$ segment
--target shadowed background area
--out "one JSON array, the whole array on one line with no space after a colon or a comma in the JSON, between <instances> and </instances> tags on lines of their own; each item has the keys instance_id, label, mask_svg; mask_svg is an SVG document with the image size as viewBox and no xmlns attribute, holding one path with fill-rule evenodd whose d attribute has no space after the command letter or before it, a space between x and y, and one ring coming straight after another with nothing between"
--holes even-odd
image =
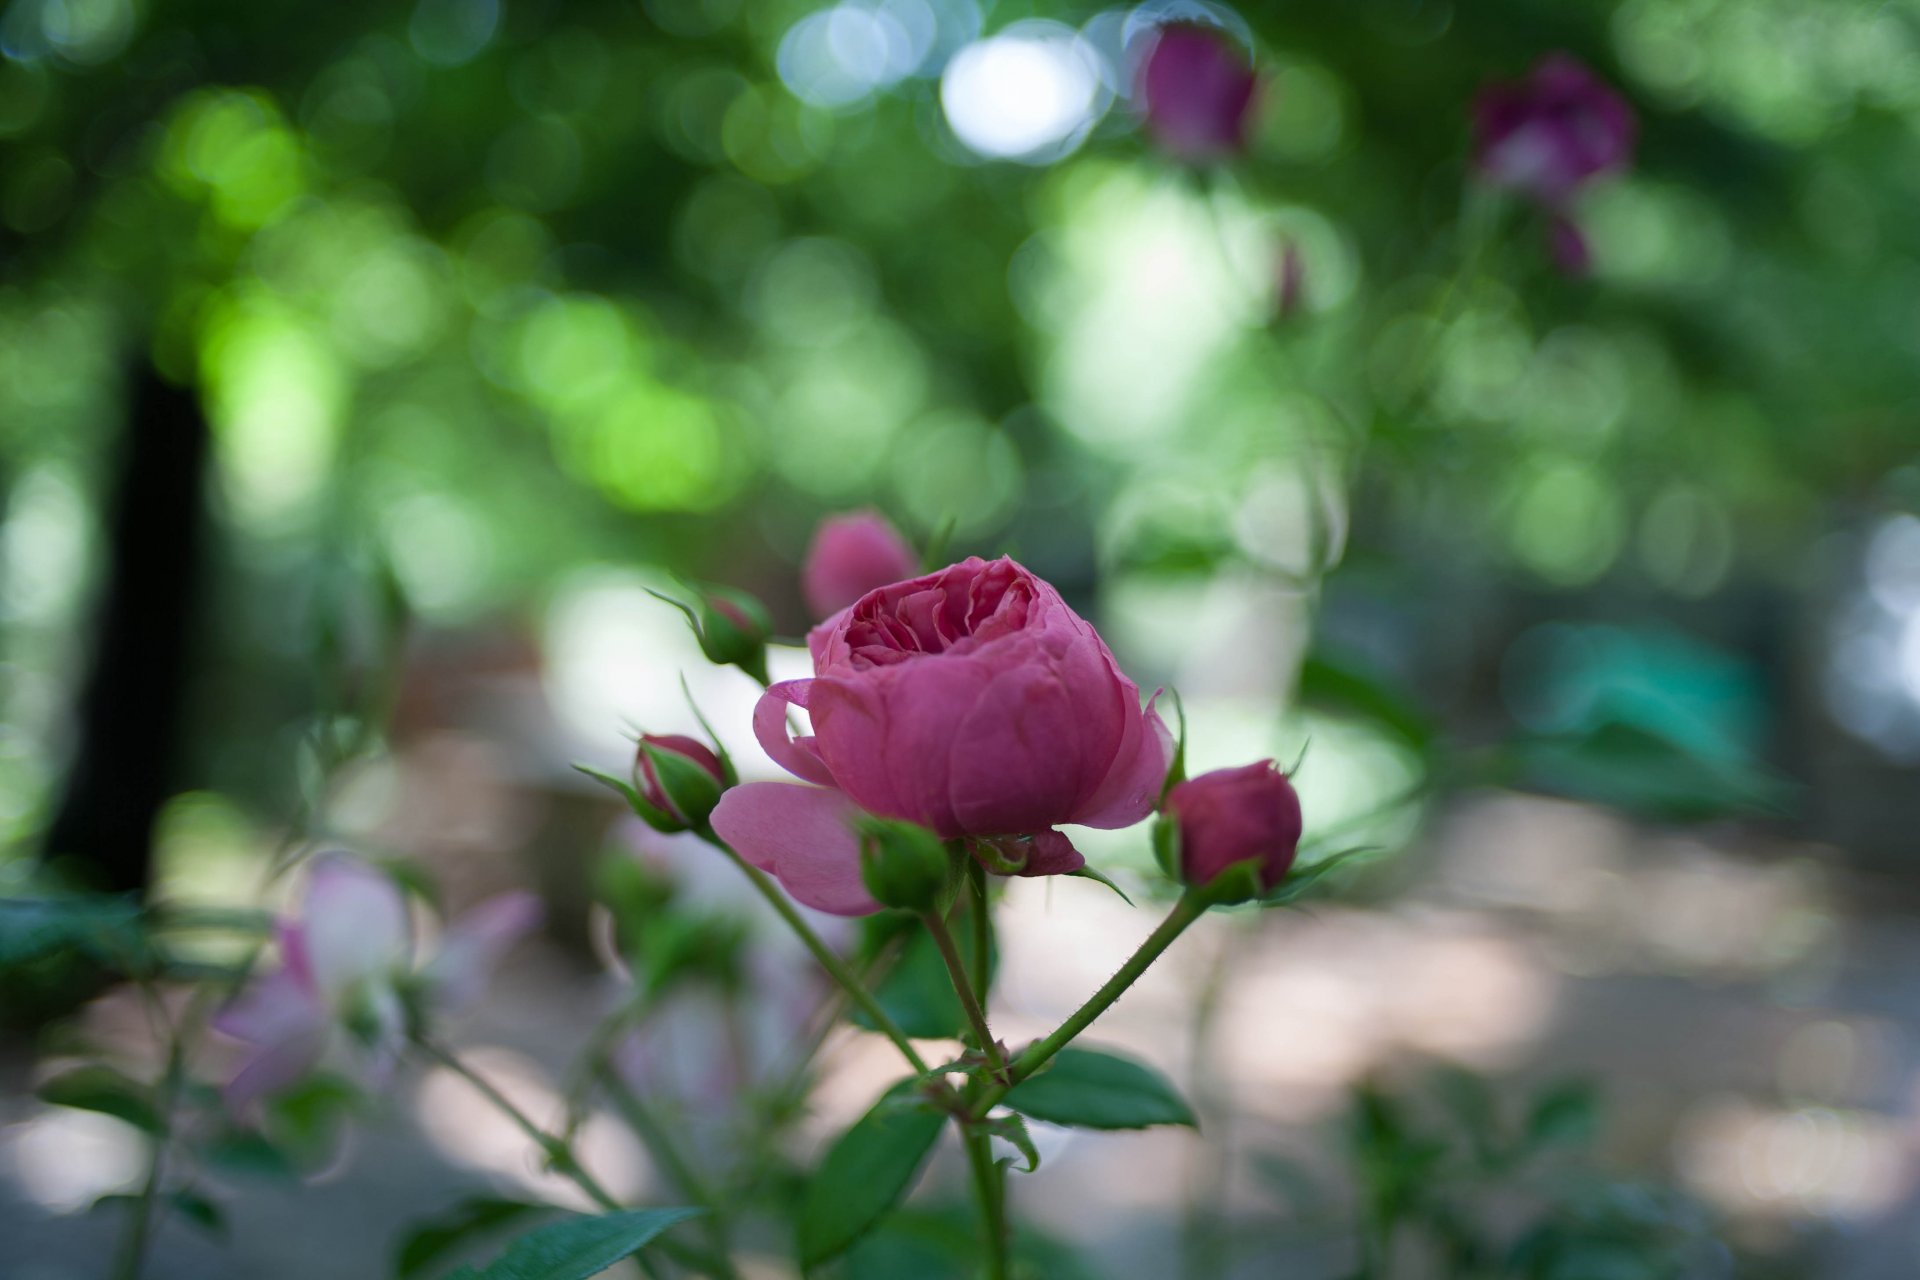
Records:
<instances>
[{"instance_id":1,"label":"shadowed background area","mask_svg":"<svg viewBox=\"0 0 1920 1280\"><path fill-rule=\"evenodd\" d=\"M244 906L275 851L306 840L418 860L460 905L515 884L538 889L551 919L462 1035L533 1108L558 1105L568 1054L609 1002L608 863L665 868L771 948L743 996L750 1032L694 999L634 1051L685 1116L724 1128L724 1076L773 1058L799 998L763 972L798 967L696 847L646 831L567 766L626 767L632 730L685 731L687 689L752 778L776 774L751 737L752 681L705 664L679 616L648 593L724 581L763 598L786 637L806 629L799 561L822 514L871 505L943 558L1009 553L1062 589L1143 687L1179 690L1195 769L1296 759L1311 857L1373 851L1315 910L1214 916L1101 1025L1101 1037L1163 1067L1197 1099L1202 1133L1048 1134L1022 1210L1104 1276L1349 1275L1343 1221L1424 1174L1429 1131L1575 1130L1605 1208L1712 1241L1667 1275L1906 1280L1920 1262L1920 525L1920 4L1726 0L1111 7L956 0L425 0L280 8L212 0L9 0L0 31L0 897L49 881L208 907ZM149 1272L161 1277L390 1275L403 1224L476 1187L569 1195L449 1077L402 1073L369 1132L314 1185L211 1175L231 1242L168 1225ZM34 972L0 991L0 1270L22 1280L101 1275L110 1203L140 1176L139 1136L116 1120L35 1100L43 1064L84 1040L139 1048L137 1011L83 974ZM1553 199L1529 198L1475 142L1476 96L1560 52L1618 91L1636 123L1631 159ZM1012 887L999 981L1010 1041L1045 1032L1144 937L1153 917L1080 880ZM1142 127L1141 52L1166 21L1199 22L1259 76L1239 140L1201 157ZM797 1154L855 1116L888 1077L870 1036L835 1039ZM1157 893L1144 833L1074 832L1086 854L1134 895ZM645 1153L606 1115L584 1148L623 1192L658 1185ZM965 1178L956 1160L920 1193L930 1240ZM1417 1275L1611 1276L1603 1248L1568 1270L1419 1270ZM1491 1220L1525 1198L1484 1160ZM770 1238L754 1277L795 1274ZM773 676L805 674L804 653L779 649Z\"/></svg>"}]
</instances>

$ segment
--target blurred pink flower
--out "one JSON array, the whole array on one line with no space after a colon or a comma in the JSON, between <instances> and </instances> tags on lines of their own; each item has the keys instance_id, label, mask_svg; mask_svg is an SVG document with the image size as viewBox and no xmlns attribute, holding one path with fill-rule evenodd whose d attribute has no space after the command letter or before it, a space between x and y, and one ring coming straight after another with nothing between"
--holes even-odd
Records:
<instances>
[{"instance_id":1,"label":"blurred pink flower","mask_svg":"<svg viewBox=\"0 0 1920 1280\"><path fill-rule=\"evenodd\" d=\"M406 902L398 886L385 874L347 855L327 854L315 859L298 919L277 925L281 967L255 980L213 1020L217 1030L253 1046L225 1092L236 1110L293 1085L313 1069L344 1030L376 1077L390 1069L402 1049L413 1020L433 1013L455 1013L477 1002L498 959L540 920L541 906L531 894L507 893L484 902L447 928L434 959L416 973L412 971L413 937Z\"/></svg>"},{"instance_id":2,"label":"blurred pink flower","mask_svg":"<svg viewBox=\"0 0 1920 1280\"><path fill-rule=\"evenodd\" d=\"M1256 875L1262 888L1269 891L1284 879L1294 860L1304 824L1299 799L1289 779L1269 760L1240 767L1214 771L1176 784L1167 795L1166 812L1177 824L1180 837L1180 877L1186 883L1203 887L1234 866L1251 861L1257 863Z\"/></svg>"},{"instance_id":3,"label":"blurred pink flower","mask_svg":"<svg viewBox=\"0 0 1920 1280\"><path fill-rule=\"evenodd\" d=\"M854 603L869 591L913 576L920 566L917 556L892 524L874 511L862 510L829 517L818 526L809 549L803 571L803 593L815 619L825 619Z\"/></svg>"},{"instance_id":4,"label":"blurred pink flower","mask_svg":"<svg viewBox=\"0 0 1920 1280\"><path fill-rule=\"evenodd\" d=\"M1572 277L1585 276L1591 267L1591 251L1585 235L1573 219L1562 214L1555 214L1550 217L1547 229L1549 253L1556 267L1565 275Z\"/></svg>"},{"instance_id":5,"label":"blurred pink flower","mask_svg":"<svg viewBox=\"0 0 1920 1280\"><path fill-rule=\"evenodd\" d=\"M1542 58L1523 81L1490 85L1481 91L1475 103L1475 165L1490 184L1522 193L1548 207L1559 207L1590 180L1629 165L1637 129L1634 114L1623 97L1574 58L1563 53Z\"/></svg>"},{"instance_id":6,"label":"blurred pink flower","mask_svg":"<svg viewBox=\"0 0 1920 1280\"><path fill-rule=\"evenodd\" d=\"M1148 133L1159 147L1182 162L1201 163L1233 156L1245 150L1249 115L1258 83L1244 53L1228 34L1215 26L1176 21L1158 28L1138 73L1137 94Z\"/></svg>"},{"instance_id":7,"label":"blurred pink flower","mask_svg":"<svg viewBox=\"0 0 1920 1280\"><path fill-rule=\"evenodd\" d=\"M861 880L857 843L848 825L857 809L919 823L943 837L991 837L997 866L1028 875L1071 873L1085 862L1056 824L1119 828L1141 821L1153 808L1171 756L1170 734L1091 626L1075 614L1053 588L1011 559L970 560L873 591L808 634L815 677L775 684L762 696L754 716L755 735L777 763L814 786L766 781L729 789L712 815L714 828L748 861L776 876L799 902L836 914L860 914L877 909ZM785 721L789 703L809 710L815 735L790 739Z\"/></svg>"}]
</instances>

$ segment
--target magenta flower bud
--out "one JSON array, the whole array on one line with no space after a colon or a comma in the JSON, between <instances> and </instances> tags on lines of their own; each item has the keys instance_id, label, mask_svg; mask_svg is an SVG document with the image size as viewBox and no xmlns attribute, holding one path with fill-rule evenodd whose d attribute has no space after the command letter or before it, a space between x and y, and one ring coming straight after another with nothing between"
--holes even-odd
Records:
<instances>
[{"instance_id":1,"label":"magenta flower bud","mask_svg":"<svg viewBox=\"0 0 1920 1280\"><path fill-rule=\"evenodd\" d=\"M1136 94L1148 133L1158 146L1180 162L1203 163L1236 155L1245 150L1249 119L1256 88L1256 75L1232 36L1212 25L1177 21L1161 27L1154 35L1138 76Z\"/></svg>"},{"instance_id":2,"label":"magenta flower bud","mask_svg":"<svg viewBox=\"0 0 1920 1280\"><path fill-rule=\"evenodd\" d=\"M1489 184L1521 193L1548 206L1560 206L1591 179L1626 168L1630 161L1637 128L1633 111L1621 96L1570 55L1556 53L1541 60L1523 81L1490 85L1479 94L1475 104L1475 165Z\"/></svg>"},{"instance_id":3,"label":"magenta flower bud","mask_svg":"<svg viewBox=\"0 0 1920 1280\"><path fill-rule=\"evenodd\" d=\"M670 825L677 831L705 822L729 782L726 766L714 752L697 740L683 735L642 735L635 757L635 784L645 804L674 820Z\"/></svg>"},{"instance_id":4,"label":"magenta flower bud","mask_svg":"<svg viewBox=\"0 0 1920 1280\"><path fill-rule=\"evenodd\" d=\"M1177 824L1180 880L1191 886L1206 887L1237 866L1250 866L1261 893L1279 886L1292 866L1304 825L1299 799L1287 776L1269 760L1240 767L1214 771L1173 785L1165 801L1165 813Z\"/></svg>"},{"instance_id":5,"label":"magenta flower bud","mask_svg":"<svg viewBox=\"0 0 1920 1280\"><path fill-rule=\"evenodd\" d=\"M1572 219L1556 213L1550 218L1547 229L1549 255L1555 266L1563 275L1576 278L1585 276L1591 268L1591 251L1584 233Z\"/></svg>"},{"instance_id":6,"label":"magenta flower bud","mask_svg":"<svg viewBox=\"0 0 1920 1280\"><path fill-rule=\"evenodd\" d=\"M1305 307L1305 262L1297 244L1289 239L1280 248L1275 275L1275 320L1281 323L1295 318Z\"/></svg>"},{"instance_id":7,"label":"magenta flower bud","mask_svg":"<svg viewBox=\"0 0 1920 1280\"><path fill-rule=\"evenodd\" d=\"M808 552L803 572L803 593L815 620L824 620L851 605L871 590L915 576L920 564L911 547L888 520L871 510L862 510L829 517L818 526Z\"/></svg>"}]
</instances>

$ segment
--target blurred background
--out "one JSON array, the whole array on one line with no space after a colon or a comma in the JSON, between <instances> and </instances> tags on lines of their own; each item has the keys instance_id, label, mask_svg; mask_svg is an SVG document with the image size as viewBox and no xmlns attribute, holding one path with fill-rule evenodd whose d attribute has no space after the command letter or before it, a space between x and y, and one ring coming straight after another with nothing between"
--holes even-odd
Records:
<instances>
[{"instance_id":1,"label":"blurred background","mask_svg":"<svg viewBox=\"0 0 1920 1280\"><path fill-rule=\"evenodd\" d=\"M531 883L552 903L552 924L469 1034L537 1097L605 1000L590 941L593 866L608 852L674 861L567 765L623 769L631 729L685 730L681 677L752 776L772 776L747 731L753 683L703 662L677 614L648 595L687 578L748 588L799 636L798 562L823 513L871 505L951 555L1013 553L1094 619L1138 682L1180 691L1196 767L1296 758L1313 852L1377 851L1325 906L1211 920L1095 1033L1159 1063L1200 1098L1205 1135L1056 1136L1021 1203L1101 1276L1344 1274L1316 1223L1359 1082L1420 1101L1436 1063L1471 1069L1501 1106L1570 1075L1597 1090L1594 1167L1683 1196L1715 1242L1682 1270L1563 1273L1910 1278L1920 1262L1920 352L1920 4L1774 0L1360 0L1348 5L1030 4L967 0L446 0L285 8L204 0L10 0L0 30L0 890L43 875L186 902L240 903L283 841L328 841L425 863L457 902ZM530 1155L480 1137L431 1077L395 1086L396 1121L320 1187L244 1193L228 1249L164 1233L155 1275L312 1277L385 1273L398 1225L463 1185L534 1176ZM21 986L1 1000L0 1273L26 1280L97 1274L101 1246L85 1207L139 1172L135 1136L29 1096L46 1020L71 1010ZM1473 159L1474 97L1563 50L1621 93L1639 122L1633 161L1550 210L1501 189ZM1008 1038L1039 1032L1109 971L1155 918L1082 881L1014 886L1000 990ZM1259 73L1243 153L1188 165L1141 132L1141 43L1172 18L1210 23ZM818 1133L866 1105L887 1067L856 1042L830 1061ZM1153 890L1139 832L1087 835L1083 848L1128 888ZM645 1186L645 1159L610 1139L606 1158ZM1369 1161L1420 1167L1378 1130Z\"/></svg>"}]
</instances>

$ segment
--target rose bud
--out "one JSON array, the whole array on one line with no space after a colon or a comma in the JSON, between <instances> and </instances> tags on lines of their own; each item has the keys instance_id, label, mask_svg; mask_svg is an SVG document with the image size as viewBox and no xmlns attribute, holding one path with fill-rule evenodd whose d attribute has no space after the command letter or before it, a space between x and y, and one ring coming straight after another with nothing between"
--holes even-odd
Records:
<instances>
[{"instance_id":1,"label":"rose bud","mask_svg":"<svg viewBox=\"0 0 1920 1280\"><path fill-rule=\"evenodd\" d=\"M683 735L645 735L639 741L634 768L635 789L644 805L640 813L650 825L667 833L704 825L731 780L728 765L704 744Z\"/></svg>"},{"instance_id":2,"label":"rose bud","mask_svg":"<svg viewBox=\"0 0 1920 1280\"><path fill-rule=\"evenodd\" d=\"M1257 80L1243 52L1226 32L1211 25L1175 21L1155 32L1139 73L1136 93L1147 131L1158 146L1174 158L1187 163L1202 163L1233 156L1245 150L1248 122Z\"/></svg>"},{"instance_id":3,"label":"rose bud","mask_svg":"<svg viewBox=\"0 0 1920 1280\"><path fill-rule=\"evenodd\" d=\"M1298 316L1305 307L1305 261L1296 242L1288 240L1280 247L1275 273L1274 321L1285 322Z\"/></svg>"},{"instance_id":4,"label":"rose bud","mask_svg":"<svg viewBox=\"0 0 1920 1280\"><path fill-rule=\"evenodd\" d=\"M764 684L766 680L766 645L773 631L771 619L763 605L745 592L724 588L711 588L703 596L699 608L696 632L702 651L709 660L719 665L737 665Z\"/></svg>"},{"instance_id":5,"label":"rose bud","mask_svg":"<svg viewBox=\"0 0 1920 1280\"><path fill-rule=\"evenodd\" d=\"M1214 771L1176 784L1170 789L1163 809L1177 835L1178 876L1184 883L1210 893L1219 902L1241 901L1273 890L1284 880L1293 863L1303 826L1299 798L1288 778L1269 760L1240 767Z\"/></svg>"},{"instance_id":6,"label":"rose bud","mask_svg":"<svg viewBox=\"0 0 1920 1280\"><path fill-rule=\"evenodd\" d=\"M1171 756L1171 734L1095 632L1049 585L1012 560L968 561L871 591L808 634L814 677L773 684L753 714L756 736L775 762L813 786L759 781L728 790L712 817L715 831L747 861L775 876L801 902L833 914L854 915L878 909L861 876L860 850L851 825L861 812L917 823L943 840L1018 838L1017 850L1001 864L1024 875L1068 874L1085 864L1057 825L1070 823L1111 829L1134 825L1154 810ZM808 710L813 736L791 738L786 721L789 704Z\"/></svg>"},{"instance_id":7,"label":"rose bud","mask_svg":"<svg viewBox=\"0 0 1920 1280\"><path fill-rule=\"evenodd\" d=\"M1625 168L1630 161L1636 132L1635 116L1624 99L1583 65L1564 53L1544 57L1523 81L1487 86L1475 100L1475 166L1492 186L1519 192L1548 207L1560 207L1581 187L1598 176Z\"/></svg>"},{"instance_id":8,"label":"rose bud","mask_svg":"<svg viewBox=\"0 0 1920 1280\"><path fill-rule=\"evenodd\" d=\"M815 533L806 558L802 580L804 597L815 619L825 619L854 603L869 591L916 575L920 566L917 556L892 524L875 512L863 510L830 517L822 522Z\"/></svg>"},{"instance_id":9,"label":"rose bud","mask_svg":"<svg viewBox=\"0 0 1920 1280\"><path fill-rule=\"evenodd\" d=\"M937 835L917 824L864 816L856 824L860 850L860 871L863 883L875 901L886 907L921 912L933 909L950 884L957 862Z\"/></svg>"}]
</instances>

